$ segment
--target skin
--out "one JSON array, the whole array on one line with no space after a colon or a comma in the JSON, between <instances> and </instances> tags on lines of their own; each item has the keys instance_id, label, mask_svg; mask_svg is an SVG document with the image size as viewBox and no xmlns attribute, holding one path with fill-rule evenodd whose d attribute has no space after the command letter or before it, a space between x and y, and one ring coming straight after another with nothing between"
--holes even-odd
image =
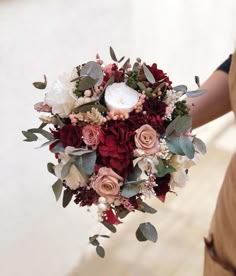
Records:
<instances>
[{"instance_id":1,"label":"skin","mask_svg":"<svg viewBox=\"0 0 236 276\"><path fill-rule=\"evenodd\" d=\"M231 111L230 99L229 95L228 74L222 71L217 70L201 85L200 89L207 89L208 91L206 94L198 97L187 97L187 101L190 107L190 113L193 119L193 128L197 128Z\"/></svg>"}]
</instances>

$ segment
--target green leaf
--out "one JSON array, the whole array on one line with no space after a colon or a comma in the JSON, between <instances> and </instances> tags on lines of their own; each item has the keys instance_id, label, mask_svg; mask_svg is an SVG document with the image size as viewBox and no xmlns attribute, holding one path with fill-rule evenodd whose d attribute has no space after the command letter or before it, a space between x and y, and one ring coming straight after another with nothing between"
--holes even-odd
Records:
<instances>
[{"instance_id":1,"label":"green leaf","mask_svg":"<svg viewBox=\"0 0 236 276\"><path fill-rule=\"evenodd\" d=\"M84 77L79 81L78 88L80 91L83 91L90 88L94 87L98 80L99 79L95 79L89 76L86 76Z\"/></svg>"},{"instance_id":2,"label":"green leaf","mask_svg":"<svg viewBox=\"0 0 236 276\"><path fill-rule=\"evenodd\" d=\"M40 89L41 89L41 90L46 88L47 84L47 79L45 75L44 76L44 82L34 82L33 84L35 88Z\"/></svg>"},{"instance_id":3,"label":"green leaf","mask_svg":"<svg viewBox=\"0 0 236 276\"><path fill-rule=\"evenodd\" d=\"M58 139L56 139L52 141L48 141L42 144L41 146L37 147L37 149L47 146L48 146L60 140Z\"/></svg>"},{"instance_id":4,"label":"green leaf","mask_svg":"<svg viewBox=\"0 0 236 276\"><path fill-rule=\"evenodd\" d=\"M96 253L102 258L106 257L105 256L105 252L104 248L98 245L96 248Z\"/></svg>"},{"instance_id":5,"label":"green leaf","mask_svg":"<svg viewBox=\"0 0 236 276\"><path fill-rule=\"evenodd\" d=\"M133 65L132 71L137 72L139 72L139 69L138 69L140 65L138 62L135 62Z\"/></svg>"},{"instance_id":6,"label":"green leaf","mask_svg":"<svg viewBox=\"0 0 236 276\"><path fill-rule=\"evenodd\" d=\"M99 243L97 239L99 235L97 234L91 237L89 237L89 241L92 245L97 246L99 245Z\"/></svg>"},{"instance_id":7,"label":"green leaf","mask_svg":"<svg viewBox=\"0 0 236 276\"><path fill-rule=\"evenodd\" d=\"M203 154L205 154L207 151L205 143L200 139L196 137L194 137L193 142L193 143L198 151L199 151Z\"/></svg>"},{"instance_id":8,"label":"green leaf","mask_svg":"<svg viewBox=\"0 0 236 276\"><path fill-rule=\"evenodd\" d=\"M103 72L101 67L97 62L91 61L87 63L86 63L82 68L80 72L80 76L87 77L85 76L89 76L93 79L96 80L95 85L98 86L102 83L103 79Z\"/></svg>"},{"instance_id":9,"label":"green leaf","mask_svg":"<svg viewBox=\"0 0 236 276\"><path fill-rule=\"evenodd\" d=\"M78 107L73 110L74 113L85 112L91 111L93 107L94 108L96 109L100 112L106 112L107 110L107 108L100 104L99 104L87 103L89 104L85 104Z\"/></svg>"},{"instance_id":10,"label":"green leaf","mask_svg":"<svg viewBox=\"0 0 236 276\"><path fill-rule=\"evenodd\" d=\"M157 210L153 208L144 202L143 203L142 210L141 211L145 212L143 213L148 213L153 214L157 212Z\"/></svg>"},{"instance_id":11,"label":"green leaf","mask_svg":"<svg viewBox=\"0 0 236 276\"><path fill-rule=\"evenodd\" d=\"M48 123L41 123L39 127L39 129L43 129L47 124Z\"/></svg>"},{"instance_id":12,"label":"green leaf","mask_svg":"<svg viewBox=\"0 0 236 276\"><path fill-rule=\"evenodd\" d=\"M55 165L53 163L49 163L48 162L47 167L48 172L54 175L55 175L55 173L54 169Z\"/></svg>"},{"instance_id":13,"label":"green leaf","mask_svg":"<svg viewBox=\"0 0 236 276\"><path fill-rule=\"evenodd\" d=\"M89 175L93 174L96 161L97 156L95 151L93 151L93 152L85 154L82 156L82 160L85 173L88 175Z\"/></svg>"},{"instance_id":14,"label":"green leaf","mask_svg":"<svg viewBox=\"0 0 236 276\"><path fill-rule=\"evenodd\" d=\"M179 117L179 121L178 119L175 126L175 131L176 131L178 135L180 135L184 133L190 129L191 129L192 125L192 117L188 115L184 115L184 116Z\"/></svg>"},{"instance_id":15,"label":"green leaf","mask_svg":"<svg viewBox=\"0 0 236 276\"><path fill-rule=\"evenodd\" d=\"M129 198L133 196L134 196L139 193L140 189L140 184L144 182L146 180L141 180L139 181L132 181L124 183L123 188L121 194L123 196L127 198Z\"/></svg>"},{"instance_id":16,"label":"green leaf","mask_svg":"<svg viewBox=\"0 0 236 276\"><path fill-rule=\"evenodd\" d=\"M146 91L147 90L146 86L141 82L138 82L137 84L141 91Z\"/></svg>"},{"instance_id":17,"label":"green leaf","mask_svg":"<svg viewBox=\"0 0 236 276\"><path fill-rule=\"evenodd\" d=\"M140 175L141 175L142 171L136 163L136 165L132 173L128 174L127 178L128 182L132 181L136 181Z\"/></svg>"},{"instance_id":18,"label":"green leaf","mask_svg":"<svg viewBox=\"0 0 236 276\"><path fill-rule=\"evenodd\" d=\"M194 153L195 153L193 144L191 140L188 137L182 136L181 135L179 140L180 146L184 153L189 159L193 159L194 157Z\"/></svg>"},{"instance_id":19,"label":"green leaf","mask_svg":"<svg viewBox=\"0 0 236 276\"><path fill-rule=\"evenodd\" d=\"M141 230L138 228L136 231L136 236L137 240L141 242L149 240L143 235L143 234Z\"/></svg>"},{"instance_id":20,"label":"green leaf","mask_svg":"<svg viewBox=\"0 0 236 276\"><path fill-rule=\"evenodd\" d=\"M130 213L127 209L125 209L123 210L118 212L118 214L119 218L123 219L124 218Z\"/></svg>"},{"instance_id":21,"label":"green leaf","mask_svg":"<svg viewBox=\"0 0 236 276\"><path fill-rule=\"evenodd\" d=\"M31 128L33 129L29 129L28 132L41 134L43 136L47 139L51 141L55 140L54 139L54 138L53 134L41 128Z\"/></svg>"},{"instance_id":22,"label":"green leaf","mask_svg":"<svg viewBox=\"0 0 236 276\"><path fill-rule=\"evenodd\" d=\"M165 135L168 137L168 136L172 135L172 133L176 130L176 126L181 117L179 116L178 116L167 126Z\"/></svg>"},{"instance_id":23,"label":"green leaf","mask_svg":"<svg viewBox=\"0 0 236 276\"><path fill-rule=\"evenodd\" d=\"M71 200L73 196L73 194L70 190L66 189L67 190L64 190L63 196L63 200L62 204L63 208L67 207Z\"/></svg>"},{"instance_id":24,"label":"green leaf","mask_svg":"<svg viewBox=\"0 0 236 276\"><path fill-rule=\"evenodd\" d=\"M175 92L181 92L179 91L186 93L187 91L187 86L185 85L179 85L174 87L173 86L173 90L175 90Z\"/></svg>"},{"instance_id":25,"label":"green leaf","mask_svg":"<svg viewBox=\"0 0 236 276\"><path fill-rule=\"evenodd\" d=\"M112 224L104 221L100 223L104 224L103 225L113 233L116 233L116 227Z\"/></svg>"},{"instance_id":26,"label":"green leaf","mask_svg":"<svg viewBox=\"0 0 236 276\"><path fill-rule=\"evenodd\" d=\"M125 62L123 66L122 67L124 70L128 68L127 67L130 62L130 58L128 58Z\"/></svg>"},{"instance_id":27,"label":"green leaf","mask_svg":"<svg viewBox=\"0 0 236 276\"><path fill-rule=\"evenodd\" d=\"M181 155L184 155L184 153L180 145L179 141L179 137L171 136L170 136L166 139L166 143L169 150L173 153Z\"/></svg>"},{"instance_id":28,"label":"green leaf","mask_svg":"<svg viewBox=\"0 0 236 276\"><path fill-rule=\"evenodd\" d=\"M199 88L200 86L200 80L199 76L195 76L194 78L195 80L195 82Z\"/></svg>"},{"instance_id":29,"label":"green leaf","mask_svg":"<svg viewBox=\"0 0 236 276\"><path fill-rule=\"evenodd\" d=\"M148 68L145 64L141 65L143 66L144 73L148 81L152 84L154 84L156 82L154 77L150 70Z\"/></svg>"},{"instance_id":30,"label":"green leaf","mask_svg":"<svg viewBox=\"0 0 236 276\"><path fill-rule=\"evenodd\" d=\"M37 135L33 134L32 132L26 131L22 131L22 134L27 138L23 140L27 142L30 142L37 141L38 139Z\"/></svg>"},{"instance_id":31,"label":"green leaf","mask_svg":"<svg viewBox=\"0 0 236 276\"><path fill-rule=\"evenodd\" d=\"M124 60L125 56L121 57L118 61L118 63L122 62Z\"/></svg>"},{"instance_id":32,"label":"green leaf","mask_svg":"<svg viewBox=\"0 0 236 276\"><path fill-rule=\"evenodd\" d=\"M118 62L117 58L114 51L112 47L110 45L110 55L113 61Z\"/></svg>"},{"instance_id":33,"label":"green leaf","mask_svg":"<svg viewBox=\"0 0 236 276\"><path fill-rule=\"evenodd\" d=\"M99 237L108 238L110 238L110 236L106 235L99 235Z\"/></svg>"},{"instance_id":34,"label":"green leaf","mask_svg":"<svg viewBox=\"0 0 236 276\"><path fill-rule=\"evenodd\" d=\"M61 195L63 188L62 182L59 178L52 186L53 191L56 199L56 201L58 201Z\"/></svg>"},{"instance_id":35,"label":"green leaf","mask_svg":"<svg viewBox=\"0 0 236 276\"><path fill-rule=\"evenodd\" d=\"M62 144L61 142L57 143L51 150L52 153L58 153L66 151L65 150L65 149Z\"/></svg>"},{"instance_id":36,"label":"green leaf","mask_svg":"<svg viewBox=\"0 0 236 276\"><path fill-rule=\"evenodd\" d=\"M192 91L188 91L186 92L186 96L191 97L196 97L201 96L207 93L209 91L205 90L196 90Z\"/></svg>"},{"instance_id":37,"label":"green leaf","mask_svg":"<svg viewBox=\"0 0 236 276\"><path fill-rule=\"evenodd\" d=\"M74 163L74 158L71 158L63 167L61 171L61 175L62 179L66 178L68 175L72 166Z\"/></svg>"},{"instance_id":38,"label":"green leaf","mask_svg":"<svg viewBox=\"0 0 236 276\"><path fill-rule=\"evenodd\" d=\"M157 232L154 226L149 222L145 223L140 224L137 230L138 230L142 233L143 237L147 240L149 240L153 242L156 242L158 237ZM137 236L137 235L136 233L136 238ZM137 233L137 231L135 232Z\"/></svg>"},{"instance_id":39,"label":"green leaf","mask_svg":"<svg viewBox=\"0 0 236 276\"><path fill-rule=\"evenodd\" d=\"M156 168L158 172L157 176L160 177L162 177L169 173L177 171L176 170L176 169L168 164L164 160L160 159L159 158L159 162L157 166L156 167Z\"/></svg>"},{"instance_id":40,"label":"green leaf","mask_svg":"<svg viewBox=\"0 0 236 276\"><path fill-rule=\"evenodd\" d=\"M80 148L75 150L68 155L73 156L82 156L82 155L94 152L94 150L89 150L82 148Z\"/></svg>"}]
</instances>

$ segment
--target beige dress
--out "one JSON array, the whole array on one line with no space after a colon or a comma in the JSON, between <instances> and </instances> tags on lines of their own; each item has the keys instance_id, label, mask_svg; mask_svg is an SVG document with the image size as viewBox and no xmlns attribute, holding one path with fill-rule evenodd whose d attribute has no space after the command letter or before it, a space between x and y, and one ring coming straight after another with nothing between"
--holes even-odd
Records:
<instances>
[{"instance_id":1,"label":"beige dress","mask_svg":"<svg viewBox=\"0 0 236 276\"><path fill-rule=\"evenodd\" d=\"M219 194L215 211L212 221L208 238L204 240L206 244L205 255L204 276L229 276L236 275L236 152L233 156L229 165ZM231 66L229 74L229 83L231 103L232 109L236 117L236 51L232 58Z\"/></svg>"}]
</instances>

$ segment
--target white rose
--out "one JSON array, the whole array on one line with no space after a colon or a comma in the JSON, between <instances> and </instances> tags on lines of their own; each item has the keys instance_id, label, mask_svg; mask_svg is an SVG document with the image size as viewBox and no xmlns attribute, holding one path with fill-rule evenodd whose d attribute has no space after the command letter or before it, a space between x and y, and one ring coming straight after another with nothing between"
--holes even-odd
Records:
<instances>
[{"instance_id":1,"label":"white rose","mask_svg":"<svg viewBox=\"0 0 236 276\"><path fill-rule=\"evenodd\" d=\"M76 98L73 94L73 89L75 85L75 82L71 82L71 76L67 75L68 74L64 74L60 76L59 76L57 80L51 85L51 87L47 93L46 93L44 102L51 107L52 107L52 112L53 114L57 114L62 117L67 117L75 107L76 105Z\"/></svg>"},{"instance_id":2,"label":"white rose","mask_svg":"<svg viewBox=\"0 0 236 276\"><path fill-rule=\"evenodd\" d=\"M122 83L114 83L106 88L105 95L105 101L109 111L114 111L131 112L138 101L139 99L139 93L135 90L126 85L123 81Z\"/></svg>"},{"instance_id":3,"label":"white rose","mask_svg":"<svg viewBox=\"0 0 236 276\"><path fill-rule=\"evenodd\" d=\"M65 149L65 153L61 153L59 154L59 158L61 161L59 164L54 167L55 174L59 179L64 180L65 180L67 185L70 189L75 190L79 187L86 186L87 180L88 179L84 178L75 165L72 165L70 169L69 173L66 178L62 178L61 174L63 166L69 161L70 157L68 155L70 152L74 150L74 148L72 147L68 147Z\"/></svg>"}]
</instances>

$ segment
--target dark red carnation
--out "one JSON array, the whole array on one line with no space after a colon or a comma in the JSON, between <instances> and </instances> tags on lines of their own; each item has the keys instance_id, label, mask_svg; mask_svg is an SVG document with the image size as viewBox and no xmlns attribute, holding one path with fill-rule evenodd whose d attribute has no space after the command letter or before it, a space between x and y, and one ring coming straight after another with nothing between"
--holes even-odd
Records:
<instances>
[{"instance_id":1,"label":"dark red carnation","mask_svg":"<svg viewBox=\"0 0 236 276\"><path fill-rule=\"evenodd\" d=\"M153 114L161 116L159 117L164 117L166 113L166 110L167 104L159 100L158 99L158 98L151 97L151 98L146 99L143 105L143 110L148 112L148 114Z\"/></svg>"},{"instance_id":2,"label":"dark red carnation","mask_svg":"<svg viewBox=\"0 0 236 276\"><path fill-rule=\"evenodd\" d=\"M112 68L108 71L105 70L105 75L103 79L103 83L100 85L104 87L109 79L113 76L114 76L114 80L116 83L123 82L124 82L124 77L125 77L124 73L124 69L123 68L119 69L118 68L116 64L112 64Z\"/></svg>"},{"instance_id":3,"label":"dark red carnation","mask_svg":"<svg viewBox=\"0 0 236 276\"><path fill-rule=\"evenodd\" d=\"M61 129L59 131L59 139L61 140L62 144L64 147L71 146L77 148L79 148L82 144L83 143L82 136L82 132L81 127L77 126L70 125L66 125Z\"/></svg>"},{"instance_id":4,"label":"dark red carnation","mask_svg":"<svg viewBox=\"0 0 236 276\"><path fill-rule=\"evenodd\" d=\"M165 129L162 118L161 119L160 115L152 113L153 114L143 114L142 112L136 113L135 111L131 113L130 114L130 115L126 122L129 126L130 129L134 129L135 130L145 124L149 124L151 126L155 129L157 133L162 134L166 133L165 132Z\"/></svg>"},{"instance_id":5,"label":"dark red carnation","mask_svg":"<svg viewBox=\"0 0 236 276\"><path fill-rule=\"evenodd\" d=\"M119 221L118 217L113 213L112 209L109 210L104 212L105 214L103 221L105 222L109 222L108 223L116 225L121 223L123 222Z\"/></svg>"},{"instance_id":6,"label":"dark red carnation","mask_svg":"<svg viewBox=\"0 0 236 276\"><path fill-rule=\"evenodd\" d=\"M153 75L156 81L157 84L158 82L158 85L162 83L163 82L165 82L167 84L167 88L170 89L171 87L172 82L169 79L169 78L166 73L165 73L161 70L157 68L157 64L155 63L153 64L151 65L153 66L146 65L150 71Z\"/></svg>"},{"instance_id":7,"label":"dark red carnation","mask_svg":"<svg viewBox=\"0 0 236 276\"><path fill-rule=\"evenodd\" d=\"M165 200L166 195L170 190L169 181L170 183L170 178L171 178L170 174L166 174L165 176L161 177L157 177L155 181L156 182L158 186L156 186L155 185L154 190L157 196L160 200L164 202Z\"/></svg>"},{"instance_id":8,"label":"dark red carnation","mask_svg":"<svg viewBox=\"0 0 236 276\"><path fill-rule=\"evenodd\" d=\"M104 166L112 168L116 173L123 177L125 177L128 172L132 171L133 167L132 163L133 151L133 139L134 131L129 129L127 124L122 121L113 121L110 125L101 129L100 139L100 143L97 148L98 150L97 161L98 167Z\"/></svg>"},{"instance_id":9,"label":"dark red carnation","mask_svg":"<svg viewBox=\"0 0 236 276\"><path fill-rule=\"evenodd\" d=\"M78 190L78 192L75 197L76 197L74 201L77 204L79 204L79 206L91 206L93 204L97 204L99 196L94 189L87 189L87 187L80 187Z\"/></svg>"}]
</instances>

